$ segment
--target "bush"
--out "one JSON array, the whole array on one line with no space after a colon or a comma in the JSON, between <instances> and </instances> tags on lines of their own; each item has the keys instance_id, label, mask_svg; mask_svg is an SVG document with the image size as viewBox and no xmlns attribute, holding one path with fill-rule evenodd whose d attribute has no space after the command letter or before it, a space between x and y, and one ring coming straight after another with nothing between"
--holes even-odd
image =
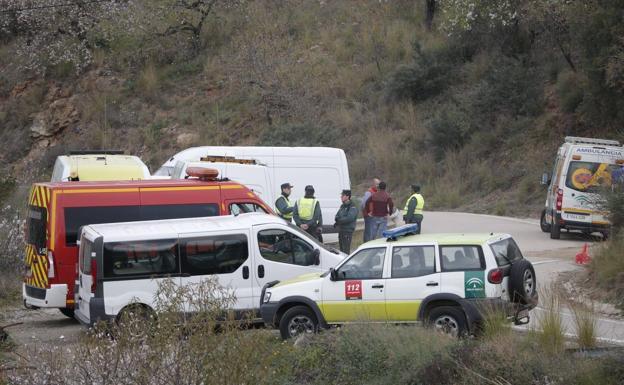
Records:
<instances>
[{"instance_id":1,"label":"bush","mask_svg":"<svg viewBox=\"0 0 624 385\"><path fill-rule=\"evenodd\" d=\"M584 91L578 75L570 71L566 71L560 73L557 79L557 93L559 97L562 110L569 113L574 112L583 100L584 95Z\"/></svg>"},{"instance_id":2,"label":"bush","mask_svg":"<svg viewBox=\"0 0 624 385\"><path fill-rule=\"evenodd\" d=\"M590 268L593 284L609 292L609 296L618 307L624 309L624 258L621 257L624 255L624 232L620 232L612 235L611 239L604 244L599 248L591 262Z\"/></svg>"},{"instance_id":3,"label":"bush","mask_svg":"<svg viewBox=\"0 0 624 385\"><path fill-rule=\"evenodd\" d=\"M398 68L391 77L387 87L389 95L392 99L403 100L408 99L416 102L424 100L440 94L452 81L456 70L455 66L464 59L456 51L454 46L444 44L438 47L428 49L424 49L420 43L415 42L412 63Z\"/></svg>"}]
</instances>

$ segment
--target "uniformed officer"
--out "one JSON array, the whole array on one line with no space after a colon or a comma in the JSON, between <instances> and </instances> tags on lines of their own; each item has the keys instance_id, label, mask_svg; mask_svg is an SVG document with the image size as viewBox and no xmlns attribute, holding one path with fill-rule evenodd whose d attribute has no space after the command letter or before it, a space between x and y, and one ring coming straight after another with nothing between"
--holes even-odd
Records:
<instances>
[{"instance_id":1,"label":"uniformed officer","mask_svg":"<svg viewBox=\"0 0 624 385\"><path fill-rule=\"evenodd\" d=\"M294 207L289 198L291 194L293 186L289 183L283 183L281 186L281 194L279 198L275 202L276 211L280 217L288 221L292 221L293 215Z\"/></svg>"},{"instance_id":2,"label":"uniformed officer","mask_svg":"<svg viewBox=\"0 0 624 385\"><path fill-rule=\"evenodd\" d=\"M299 199L294 205L293 216L295 224L322 242L322 215L319 202L317 200L314 196L315 191L313 186L309 185L305 187L305 196Z\"/></svg>"},{"instance_id":3,"label":"uniformed officer","mask_svg":"<svg viewBox=\"0 0 624 385\"><path fill-rule=\"evenodd\" d=\"M349 254L350 252L353 232L355 231L358 213L358 209L351 200L351 190L343 190L341 196L342 204L335 216L335 223L334 227L338 229L339 247L342 252Z\"/></svg>"},{"instance_id":4,"label":"uniformed officer","mask_svg":"<svg viewBox=\"0 0 624 385\"><path fill-rule=\"evenodd\" d=\"M418 224L417 234L420 234L421 230L421 226L423 218L424 199L420 192L420 186L415 184L411 186L413 194L409 197L405 205L403 212L403 218L406 223L414 223Z\"/></svg>"}]
</instances>

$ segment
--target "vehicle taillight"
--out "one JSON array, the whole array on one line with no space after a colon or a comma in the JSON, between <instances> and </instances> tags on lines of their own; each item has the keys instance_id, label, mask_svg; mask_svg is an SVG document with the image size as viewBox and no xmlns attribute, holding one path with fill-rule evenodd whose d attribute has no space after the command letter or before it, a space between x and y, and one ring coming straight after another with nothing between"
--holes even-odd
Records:
<instances>
[{"instance_id":1,"label":"vehicle taillight","mask_svg":"<svg viewBox=\"0 0 624 385\"><path fill-rule=\"evenodd\" d=\"M91 275L92 279L91 288L91 293L95 293L96 289L97 273L97 267L96 258L91 257Z\"/></svg>"},{"instance_id":2,"label":"vehicle taillight","mask_svg":"<svg viewBox=\"0 0 624 385\"><path fill-rule=\"evenodd\" d=\"M55 276L54 256L52 252L53 251L48 251L48 278L54 278Z\"/></svg>"},{"instance_id":3,"label":"vehicle taillight","mask_svg":"<svg viewBox=\"0 0 624 385\"><path fill-rule=\"evenodd\" d=\"M488 281L493 284L499 284L502 282L503 278L503 270L499 268L489 271L488 276Z\"/></svg>"},{"instance_id":4,"label":"vehicle taillight","mask_svg":"<svg viewBox=\"0 0 624 385\"><path fill-rule=\"evenodd\" d=\"M562 189L558 189L557 191L556 204L556 208L557 210L561 210L562 208L563 195L563 191Z\"/></svg>"}]
</instances>

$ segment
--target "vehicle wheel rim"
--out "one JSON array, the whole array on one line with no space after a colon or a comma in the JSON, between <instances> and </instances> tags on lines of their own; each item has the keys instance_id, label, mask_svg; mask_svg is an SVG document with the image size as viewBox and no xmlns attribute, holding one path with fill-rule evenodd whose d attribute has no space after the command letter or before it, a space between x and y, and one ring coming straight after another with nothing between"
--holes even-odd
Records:
<instances>
[{"instance_id":1,"label":"vehicle wheel rim","mask_svg":"<svg viewBox=\"0 0 624 385\"><path fill-rule=\"evenodd\" d=\"M300 315L292 318L289 323L288 326L289 335L292 337L305 333L309 334L314 332L315 328L314 323L311 318L307 316Z\"/></svg>"},{"instance_id":2,"label":"vehicle wheel rim","mask_svg":"<svg viewBox=\"0 0 624 385\"><path fill-rule=\"evenodd\" d=\"M524 274L524 277L523 277L525 293L528 295L532 295L533 294L534 286L534 280L533 275L531 271L527 269Z\"/></svg>"},{"instance_id":3,"label":"vehicle wheel rim","mask_svg":"<svg viewBox=\"0 0 624 385\"><path fill-rule=\"evenodd\" d=\"M435 329L439 331L456 337L459 333L459 327L458 323L456 319L448 315L442 315L437 318L434 322Z\"/></svg>"}]
</instances>

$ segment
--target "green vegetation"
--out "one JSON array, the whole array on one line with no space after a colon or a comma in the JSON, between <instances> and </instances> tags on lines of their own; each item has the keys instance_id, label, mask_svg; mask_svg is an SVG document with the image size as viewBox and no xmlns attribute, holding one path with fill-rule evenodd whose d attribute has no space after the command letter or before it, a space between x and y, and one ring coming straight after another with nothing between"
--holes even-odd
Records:
<instances>
[{"instance_id":1,"label":"green vegetation","mask_svg":"<svg viewBox=\"0 0 624 385\"><path fill-rule=\"evenodd\" d=\"M407 195L409 183L421 183L430 208L460 209L510 215L537 215L544 193L538 186L539 174L550 168L554 151L567 134L620 138L624 95L624 33L621 1L574 2L531 0L494 2L458 0L437 0L431 29L425 21L425 1L318 2L290 0L284 2L135 0L126 2L98 2L84 5L80 12L63 8L23 12L19 18L4 15L0 24L0 93L7 100L0 105L0 138L10 147L5 160L20 163L34 142L27 131L41 111L44 123L55 121L49 105L56 99L66 97L77 109L80 117L59 128L49 146L33 156L44 159L46 152L75 147L116 147L144 156L153 169L174 152L193 144L329 145L345 148L349 158L353 183L357 191L371 174L381 174L400 203ZM79 27L57 34L59 20ZM44 162L42 170L30 178L39 178L50 165ZM17 8L23 2L12 0L8 4Z\"/></svg>"},{"instance_id":2,"label":"green vegetation","mask_svg":"<svg viewBox=\"0 0 624 385\"><path fill-rule=\"evenodd\" d=\"M592 358L578 357L561 350L553 351L535 340L496 326L484 339L456 339L413 325L351 325L282 342L276 332L269 330L246 330L223 314L231 298L211 280L184 289L165 280L156 296L159 310L157 318L136 308L123 314L119 323L99 326L68 352L67 346L47 346L36 350L32 359L37 366L8 371L9 381L14 384L43 384L54 383L75 384L109 382L128 384L218 383L225 384L253 383L258 384L479 384L604 384L617 383L624 374L624 368L612 358ZM179 317L179 313L188 299L197 311L193 316Z\"/></svg>"}]
</instances>

